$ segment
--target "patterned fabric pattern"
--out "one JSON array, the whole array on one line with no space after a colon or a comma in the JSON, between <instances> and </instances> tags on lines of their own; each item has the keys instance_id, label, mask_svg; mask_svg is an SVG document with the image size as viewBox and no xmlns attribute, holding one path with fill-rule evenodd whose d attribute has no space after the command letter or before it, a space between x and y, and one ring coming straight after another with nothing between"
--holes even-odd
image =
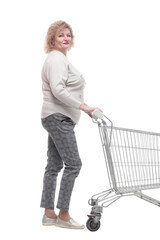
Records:
<instances>
[{"instance_id":1,"label":"patterned fabric pattern","mask_svg":"<svg viewBox=\"0 0 160 240\"><path fill-rule=\"evenodd\" d=\"M71 196L74 185L75 179L78 175L80 171L82 164L79 154L76 140L74 131L75 123L68 117L60 113L56 113L42 119L42 123L43 127L47 130L48 134L48 146L47 157L48 155L47 164L45 170L43 182L43 188L41 202L41 207L45 208L54 209L55 205L55 195L57 178L58 174L64 165L64 170L61 181L59 194L58 198L58 202L56 207L60 209L67 210L69 209L69 207Z\"/></svg>"}]
</instances>

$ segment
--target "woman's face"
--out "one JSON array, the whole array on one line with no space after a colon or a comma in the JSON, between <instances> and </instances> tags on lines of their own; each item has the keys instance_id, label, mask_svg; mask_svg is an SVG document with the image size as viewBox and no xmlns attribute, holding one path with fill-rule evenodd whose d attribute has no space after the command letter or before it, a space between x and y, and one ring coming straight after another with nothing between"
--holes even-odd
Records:
<instances>
[{"instance_id":1,"label":"woman's face","mask_svg":"<svg viewBox=\"0 0 160 240\"><path fill-rule=\"evenodd\" d=\"M64 28L66 29L63 29L56 34L54 44L54 49L56 49L62 52L66 55L66 53L71 44L71 39L72 41L70 30L68 28Z\"/></svg>"}]
</instances>

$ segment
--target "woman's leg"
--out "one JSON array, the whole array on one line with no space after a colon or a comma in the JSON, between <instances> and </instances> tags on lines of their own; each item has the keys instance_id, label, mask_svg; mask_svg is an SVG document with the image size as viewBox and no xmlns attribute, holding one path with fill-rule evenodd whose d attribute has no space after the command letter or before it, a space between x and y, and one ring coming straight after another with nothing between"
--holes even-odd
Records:
<instances>
[{"instance_id":1,"label":"woman's leg","mask_svg":"<svg viewBox=\"0 0 160 240\"><path fill-rule=\"evenodd\" d=\"M61 158L63 159L65 166L65 167L61 181L59 194L57 206L58 209L65 210L65 211L69 209L69 206L72 193L76 177L77 177L80 171L82 165L81 160L79 156L77 145L74 132L73 130L66 134L62 134L63 136L63 149L61 152Z\"/></svg>"},{"instance_id":2,"label":"woman's leg","mask_svg":"<svg viewBox=\"0 0 160 240\"><path fill-rule=\"evenodd\" d=\"M79 173L82 165L79 155L77 144L74 131L75 124L74 123L71 119L61 114L57 113L57 114L50 115L43 123L44 128L49 132L53 142L56 148L61 160L64 162L65 166L64 172L61 180L61 184L59 194L57 206L60 210L60 216L65 222L65 219L70 218L68 210L69 210L69 206L72 192L75 180ZM53 210L53 207L49 208ZM52 200L53 202L53 197Z\"/></svg>"},{"instance_id":3,"label":"woman's leg","mask_svg":"<svg viewBox=\"0 0 160 240\"><path fill-rule=\"evenodd\" d=\"M55 218L56 216L56 214L54 212L54 202L56 186L58 172L62 169L63 165L63 163L61 159L54 143L49 133L48 138L48 146L47 157L48 155L47 165L45 169L43 184L43 188L41 202L41 207L45 208L45 215L48 217Z\"/></svg>"},{"instance_id":4,"label":"woman's leg","mask_svg":"<svg viewBox=\"0 0 160 240\"><path fill-rule=\"evenodd\" d=\"M67 119L67 120L62 122L60 128L58 125L56 133L55 130L51 135L52 139L53 139L57 149L65 165L65 167L61 181L59 195L58 199L57 208L62 210L66 212L66 214L69 207L70 201L75 181L75 179L78 175L80 171L82 165L78 150L77 144L75 136L74 129L75 124Z\"/></svg>"}]
</instances>

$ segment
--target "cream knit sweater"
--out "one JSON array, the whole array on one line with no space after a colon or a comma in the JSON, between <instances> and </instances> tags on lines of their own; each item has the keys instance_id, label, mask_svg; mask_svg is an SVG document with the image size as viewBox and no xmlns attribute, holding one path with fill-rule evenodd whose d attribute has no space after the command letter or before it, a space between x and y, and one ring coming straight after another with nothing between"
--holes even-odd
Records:
<instances>
[{"instance_id":1,"label":"cream knit sweater","mask_svg":"<svg viewBox=\"0 0 160 240\"><path fill-rule=\"evenodd\" d=\"M72 64L70 63L65 55L59 51L53 50L48 54L43 66L42 71L42 83L43 99L43 103L41 115L41 118L44 118L54 113L60 113L65 115L69 117L76 123L79 121L81 112L79 109L79 107L83 102L84 104L83 93L85 81L82 75L78 70L74 68Z\"/></svg>"}]
</instances>

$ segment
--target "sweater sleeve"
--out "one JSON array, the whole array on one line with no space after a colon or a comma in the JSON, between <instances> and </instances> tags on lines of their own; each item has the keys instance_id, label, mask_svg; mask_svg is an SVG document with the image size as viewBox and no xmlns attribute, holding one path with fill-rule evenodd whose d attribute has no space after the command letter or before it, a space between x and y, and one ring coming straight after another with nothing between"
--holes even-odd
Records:
<instances>
[{"instance_id":1,"label":"sweater sleeve","mask_svg":"<svg viewBox=\"0 0 160 240\"><path fill-rule=\"evenodd\" d=\"M67 62L63 58L63 56L55 56L57 57L53 57L48 63L47 70L47 77L49 81L50 86L52 93L57 99L65 104L65 105L76 108L78 109L81 104L82 103L72 96L66 88L66 82L68 74L68 66Z\"/></svg>"}]
</instances>

